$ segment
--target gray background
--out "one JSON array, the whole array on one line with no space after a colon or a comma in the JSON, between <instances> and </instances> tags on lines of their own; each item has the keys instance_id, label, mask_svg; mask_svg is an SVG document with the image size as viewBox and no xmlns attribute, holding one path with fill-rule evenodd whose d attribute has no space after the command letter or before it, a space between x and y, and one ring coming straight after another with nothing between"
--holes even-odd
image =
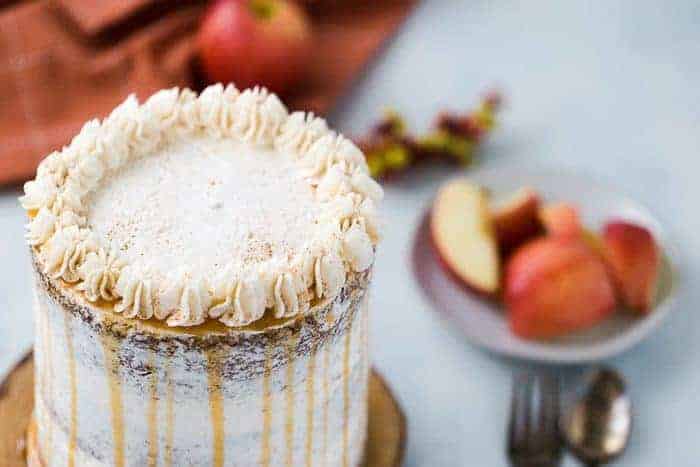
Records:
<instances>
[{"instance_id":1,"label":"gray background","mask_svg":"<svg viewBox=\"0 0 700 467\"><path fill-rule=\"evenodd\" d=\"M416 128L424 128L436 111L444 107L469 108L482 90L495 84L506 91L509 103L499 127L481 153L483 163L531 160L585 171L611 182L649 207L667 225L681 247L681 297L671 318L647 341L626 354L610 361L628 377L638 414L630 447L617 466L697 466L700 453L700 334L700 291L692 282L700 271L700 215L697 208L700 192L696 174L700 166L700 2L600 1L592 2L532 1L528 2L427 0L347 97L331 119L340 129L356 135L368 127L384 106L396 106ZM387 186L385 205L386 235L378 259L374 286L372 330L374 363L392 384L410 420L407 466L505 466L503 451L510 377L514 365L472 348L433 315L408 271L411 236L420 213L447 172L435 169ZM31 345L32 329L29 266L22 238L24 219L13 190L0 191L0 374Z\"/></svg>"}]
</instances>

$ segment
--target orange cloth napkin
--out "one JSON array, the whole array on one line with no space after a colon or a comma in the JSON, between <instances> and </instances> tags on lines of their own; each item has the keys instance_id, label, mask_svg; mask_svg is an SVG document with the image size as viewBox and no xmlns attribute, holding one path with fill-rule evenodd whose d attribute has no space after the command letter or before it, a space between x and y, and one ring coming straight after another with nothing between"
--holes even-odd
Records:
<instances>
[{"instance_id":1,"label":"orange cloth napkin","mask_svg":"<svg viewBox=\"0 0 700 467\"><path fill-rule=\"evenodd\" d=\"M75 0L19 1L0 12L0 184L16 183L32 177L38 162L50 152L64 146L88 119L104 116L133 91L142 99L162 88L177 86L203 87L203 83L195 70L196 54L194 37L203 5L202 1L126 0L103 0L99 2ZM322 114L328 110L408 14L416 0L334 0L314 0L311 7L314 22L316 47L313 60L303 85L290 96L283 97L290 108L309 110Z\"/></svg>"}]
</instances>

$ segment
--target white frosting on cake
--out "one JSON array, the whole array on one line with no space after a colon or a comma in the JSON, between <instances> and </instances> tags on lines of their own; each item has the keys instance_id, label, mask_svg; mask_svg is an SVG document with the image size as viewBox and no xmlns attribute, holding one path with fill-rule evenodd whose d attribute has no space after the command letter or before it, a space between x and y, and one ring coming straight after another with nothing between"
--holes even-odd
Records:
<instances>
[{"instance_id":1,"label":"white frosting on cake","mask_svg":"<svg viewBox=\"0 0 700 467\"><path fill-rule=\"evenodd\" d=\"M105 326L95 327L64 308L38 282L35 286L34 311L36 319L34 409L37 432L36 453L28 452L47 466L103 467L156 465L178 467L239 465L281 467L291 465L340 466L359 467L361 463L367 432L368 398L368 310L366 294L357 300L335 301L331 312L314 316L297 331L242 341L239 346L221 342L215 347L188 346L177 340L160 337L159 344L152 344L152 334L135 325L127 337L114 337ZM307 338L312 334L323 335L314 344ZM220 415L218 420L211 415L213 411ZM98 311L97 320L105 317Z\"/></svg>"},{"instance_id":2,"label":"white frosting on cake","mask_svg":"<svg viewBox=\"0 0 700 467\"><path fill-rule=\"evenodd\" d=\"M158 92L141 106L132 95L103 121L89 121L68 147L47 157L38 168L36 179L27 183L20 203L34 215L27 232L28 243L35 248L45 273L76 285L88 300L116 301L114 309L128 317L165 319L170 326L192 326L214 318L229 326L243 326L260 318L269 307L278 318L306 312L314 299L330 300L343 288L347 272L362 272L371 266L378 236L376 205L383 195L380 187L369 175L363 154L352 142L329 130L323 120L303 112L290 115L276 96L258 88L240 93L232 86L214 85L197 96L191 91L174 89Z\"/></svg>"},{"instance_id":3,"label":"white frosting on cake","mask_svg":"<svg viewBox=\"0 0 700 467\"><path fill-rule=\"evenodd\" d=\"M137 266L151 265L153 274L162 277L186 264L194 277L213 277L226 266L244 270L253 264L270 262L280 266L303 251L307 239L317 237L318 225L314 223L320 210L312 189L295 168L291 158L281 158L272 150L255 148L248 145L204 136L195 140L174 143L150 157L141 159L118 173L93 194L90 200L87 217L88 222L98 237L106 239L110 248L121 252L128 263Z\"/></svg>"}]
</instances>

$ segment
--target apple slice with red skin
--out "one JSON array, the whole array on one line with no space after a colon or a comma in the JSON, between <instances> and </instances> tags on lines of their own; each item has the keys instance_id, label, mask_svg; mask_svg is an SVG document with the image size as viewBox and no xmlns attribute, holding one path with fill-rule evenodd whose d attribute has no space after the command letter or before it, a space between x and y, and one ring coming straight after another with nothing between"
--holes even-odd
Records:
<instances>
[{"instance_id":1,"label":"apple slice with red skin","mask_svg":"<svg viewBox=\"0 0 700 467\"><path fill-rule=\"evenodd\" d=\"M583 232L583 227L578 210L574 205L564 202L556 202L547 204L540 209L539 216L541 222L548 235L569 237L580 236Z\"/></svg>"},{"instance_id":2,"label":"apple slice with red skin","mask_svg":"<svg viewBox=\"0 0 700 467\"><path fill-rule=\"evenodd\" d=\"M492 207L492 220L500 251L504 258L518 247L543 232L543 227L538 215L540 207L540 198L535 190L527 187L518 190L503 201Z\"/></svg>"},{"instance_id":3,"label":"apple slice with red skin","mask_svg":"<svg viewBox=\"0 0 700 467\"><path fill-rule=\"evenodd\" d=\"M632 310L645 314L651 311L657 292L661 255L659 247L652 234L649 230L639 225L625 221L617 220L606 224L602 232L603 250L603 255L609 267L610 273L616 286L619 296L624 305Z\"/></svg>"},{"instance_id":4,"label":"apple slice with red skin","mask_svg":"<svg viewBox=\"0 0 700 467\"><path fill-rule=\"evenodd\" d=\"M504 298L510 328L514 334L527 339L548 339L588 328L600 322L612 314L615 308L615 293L602 259L588 247L583 239L549 236L529 242L515 252L507 263L504 284Z\"/></svg>"},{"instance_id":5,"label":"apple slice with red skin","mask_svg":"<svg viewBox=\"0 0 700 467\"><path fill-rule=\"evenodd\" d=\"M217 0L208 8L203 17L197 39L200 59L205 76L212 82L233 83L240 89L261 85L278 94L284 94L302 78L308 65L313 47L311 23L303 9L291 0Z\"/></svg>"},{"instance_id":6,"label":"apple slice with red skin","mask_svg":"<svg viewBox=\"0 0 700 467\"><path fill-rule=\"evenodd\" d=\"M437 195L432 208L430 224L432 242L443 265L465 285L482 294L492 296L498 292L500 277L500 264L497 245L489 211L487 194L482 188L462 179L456 179L442 186Z\"/></svg>"}]
</instances>

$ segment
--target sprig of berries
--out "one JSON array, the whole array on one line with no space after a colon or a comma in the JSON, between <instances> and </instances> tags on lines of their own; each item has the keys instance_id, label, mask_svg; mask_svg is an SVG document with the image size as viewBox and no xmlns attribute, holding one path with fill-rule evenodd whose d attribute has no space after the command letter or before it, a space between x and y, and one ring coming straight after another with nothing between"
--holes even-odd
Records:
<instances>
[{"instance_id":1,"label":"sprig of berries","mask_svg":"<svg viewBox=\"0 0 700 467\"><path fill-rule=\"evenodd\" d=\"M495 126L495 115L501 103L501 95L492 91L484 97L477 108L465 114L442 112L438 115L432 129L427 134L416 137L407 132L404 120L395 111L388 111L385 116L370 132L368 136L359 141L359 145L364 151L371 174L378 179L384 179L403 172L416 165L429 162L441 162L456 163L463 166L472 163L475 150L481 140Z\"/></svg>"}]
</instances>

